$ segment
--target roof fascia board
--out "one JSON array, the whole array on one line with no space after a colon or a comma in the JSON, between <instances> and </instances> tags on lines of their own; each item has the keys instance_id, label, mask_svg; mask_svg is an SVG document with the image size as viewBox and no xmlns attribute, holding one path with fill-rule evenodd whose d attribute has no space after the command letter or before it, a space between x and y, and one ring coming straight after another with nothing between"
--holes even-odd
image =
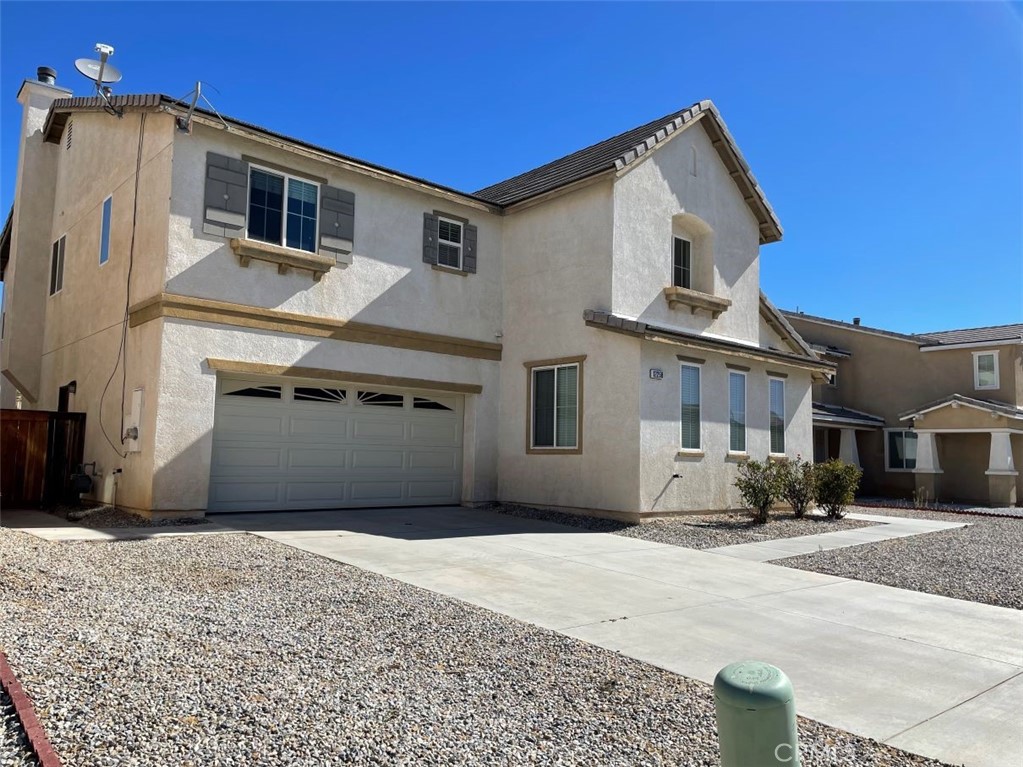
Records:
<instances>
[{"instance_id":1,"label":"roof fascia board","mask_svg":"<svg viewBox=\"0 0 1023 767\"><path fill-rule=\"evenodd\" d=\"M980 341L951 344L931 345L921 347L920 351L925 352L991 347L992 346L1019 345L1023 344L1023 338L1018 338L1014 339L1005 339L993 341Z\"/></svg>"},{"instance_id":2,"label":"roof fascia board","mask_svg":"<svg viewBox=\"0 0 1023 767\"><path fill-rule=\"evenodd\" d=\"M769 326L781 335L786 342L796 347L795 351L814 358L818 358L817 354L798 333L785 318L782 314L770 301L761 290L760 295L760 316L767 322Z\"/></svg>"},{"instance_id":3,"label":"roof fascia board","mask_svg":"<svg viewBox=\"0 0 1023 767\"><path fill-rule=\"evenodd\" d=\"M848 425L863 429L879 429L884 427L883 422L879 423L850 418L844 418L836 416L829 416L813 414L812 421L819 423L839 424Z\"/></svg>"},{"instance_id":4,"label":"roof fascia board","mask_svg":"<svg viewBox=\"0 0 1023 767\"><path fill-rule=\"evenodd\" d=\"M911 343L919 347L923 344L922 340L887 332L875 330L842 322L830 320L799 314L789 314L788 316L796 320L809 322L815 324L847 330L883 338Z\"/></svg>"},{"instance_id":5,"label":"roof fascia board","mask_svg":"<svg viewBox=\"0 0 1023 767\"><path fill-rule=\"evenodd\" d=\"M505 214L509 214L521 212L558 197L566 195L609 179L617 172L613 169L607 169L553 190L526 199L509 205L501 209Z\"/></svg>"},{"instance_id":6,"label":"roof fascia board","mask_svg":"<svg viewBox=\"0 0 1023 767\"><path fill-rule=\"evenodd\" d=\"M910 420L940 409L954 406L967 407L1008 418L1023 420L1023 412L1016 414L987 406L963 399L950 399L945 401L920 410L909 412L899 417L901 421Z\"/></svg>"},{"instance_id":7,"label":"roof fascia board","mask_svg":"<svg viewBox=\"0 0 1023 767\"><path fill-rule=\"evenodd\" d=\"M276 148L282 149L289 152L348 171L454 202L467 207L498 215L503 213L502 209L473 198L450 192L394 174L353 162L291 142L233 122L228 118L224 118L228 125L227 132ZM195 112L193 121L215 129L224 130L224 126L220 121ZM172 107L163 107L164 111L176 114L179 110Z\"/></svg>"}]
</instances>

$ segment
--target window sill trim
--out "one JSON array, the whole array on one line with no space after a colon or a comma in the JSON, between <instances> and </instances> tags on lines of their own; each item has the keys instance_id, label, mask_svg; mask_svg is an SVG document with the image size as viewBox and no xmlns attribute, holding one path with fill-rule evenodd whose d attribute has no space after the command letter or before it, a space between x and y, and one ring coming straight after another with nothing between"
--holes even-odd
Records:
<instances>
[{"instance_id":1,"label":"window sill trim","mask_svg":"<svg viewBox=\"0 0 1023 767\"><path fill-rule=\"evenodd\" d=\"M348 264L340 264L334 259L309 252L248 239L233 238L229 241L231 248L239 258L241 267L248 267L251 259L278 264L278 274L285 274L292 268L312 271L314 281L318 282L325 273L336 267L344 268Z\"/></svg>"},{"instance_id":2,"label":"window sill trim","mask_svg":"<svg viewBox=\"0 0 1023 767\"><path fill-rule=\"evenodd\" d=\"M702 449L680 449L676 454L676 459L701 459L706 455Z\"/></svg>"},{"instance_id":3,"label":"window sill trim","mask_svg":"<svg viewBox=\"0 0 1023 767\"><path fill-rule=\"evenodd\" d=\"M901 469L885 467L885 473L916 473L916 469Z\"/></svg>"},{"instance_id":4,"label":"window sill trim","mask_svg":"<svg viewBox=\"0 0 1023 767\"><path fill-rule=\"evenodd\" d=\"M452 274L464 277L468 276L469 272L465 270L438 264L432 264L431 266L433 270L444 273Z\"/></svg>"},{"instance_id":5,"label":"window sill trim","mask_svg":"<svg viewBox=\"0 0 1023 767\"><path fill-rule=\"evenodd\" d=\"M975 386L975 391L996 391L1002 387L999 385L995 385L991 386Z\"/></svg>"},{"instance_id":6,"label":"window sill trim","mask_svg":"<svg viewBox=\"0 0 1023 767\"><path fill-rule=\"evenodd\" d=\"M732 305L731 299L722 298L686 288L674 286L664 288L663 293L670 309L689 308L691 313L695 314L697 310L707 311L715 319Z\"/></svg>"},{"instance_id":7,"label":"window sill trim","mask_svg":"<svg viewBox=\"0 0 1023 767\"><path fill-rule=\"evenodd\" d=\"M783 453L769 453L767 461L775 463L780 462L788 459L787 454Z\"/></svg>"},{"instance_id":8,"label":"window sill trim","mask_svg":"<svg viewBox=\"0 0 1023 767\"><path fill-rule=\"evenodd\" d=\"M525 450L528 455L578 455L582 454L582 447L573 448L530 447Z\"/></svg>"},{"instance_id":9,"label":"window sill trim","mask_svg":"<svg viewBox=\"0 0 1023 767\"><path fill-rule=\"evenodd\" d=\"M746 462L750 460L750 456L748 452L744 451L733 451L729 450L726 454L726 460L737 462Z\"/></svg>"}]
</instances>

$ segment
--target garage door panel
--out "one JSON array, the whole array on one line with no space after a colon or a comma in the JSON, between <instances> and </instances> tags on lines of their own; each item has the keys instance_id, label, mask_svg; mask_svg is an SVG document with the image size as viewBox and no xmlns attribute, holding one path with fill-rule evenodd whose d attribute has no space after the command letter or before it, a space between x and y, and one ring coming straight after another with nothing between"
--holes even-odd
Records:
<instances>
[{"instance_id":1,"label":"garage door panel","mask_svg":"<svg viewBox=\"0 0 1023 767\"><path fill-rule=\"evenodd\" d=\"M290 502L306 502L315 501L343 505L346 500L347 482L341 481L328 482L314 481L306 482L292 481L287 484L286 500Z\"/></svg>"},{"instance_id":2,"label":"garage door panel","mask_svg":"<svg viewBox=\"0 0 1023 767\"><path fill-rule=\"evenodd\" d=\"M348 428L348 417L340 416L334 411L315 415L293 415L290 420L290 434L297 436L313 435L318 436L331 436L346 437Z\"/></svg>"},{"instance_id":3,"label":"garage door panel","mask_svg":"<svg viewBox=\"0 0 1023 767\"><path fill-rule=\"evenodd\" d=\"M405 462L404 457L405 451L401 449L388 449L378 450L363 448L352 449L352 468L357 470L370 469L385 469L392 470L404 468Z\"/></svg>"},{"instance_id":4,"label":"garage door panel","mask_svg":"<svg viewBox=\"0 0 1023 767\"><path fill-rule=\"evenodd\" d=\"M387 502L400 503L403 499L403 481L364 481L356 480L351 482L350 491L350 497L353 502L363 501L372 503Z\"/></svg>"},{"instance_id":5,"label":"garage door panel","mask_svg":"<svg viewBox=\"0 0 1023 767\"><path fill-rule=\"evenodd\" d=\"M452 472L457 470L459 455L456 450L446 449L432 451L422 450L409 450L409 468L415 470L444 470Z\"/></svg>"},{"instance_id":6,"label":"garage door panel","mask_svg":"<svg viewBox=\"0 0 1023 767\"><path fill-rule=\"evenodd\" d=\"M228 376L218 383L211 464L209 510L238 511L363 507L458 503L461 493L463 397L454 396L387 389L369 391L355 385L234 377Z\"/></svg>"},{"instance_id":7,"label":"garage door panel","mask_svg":"<svg viewBox=\"0 0 1023 767\"><path fill-rule=\"evenodd\" d=\"M312 448L304 448L291 447L287 450L288 456L287 464L290 469L320 471L324 469L344 469L348 464L348 450L342 449L318 447Z\"/></svg>"}]
</instances>

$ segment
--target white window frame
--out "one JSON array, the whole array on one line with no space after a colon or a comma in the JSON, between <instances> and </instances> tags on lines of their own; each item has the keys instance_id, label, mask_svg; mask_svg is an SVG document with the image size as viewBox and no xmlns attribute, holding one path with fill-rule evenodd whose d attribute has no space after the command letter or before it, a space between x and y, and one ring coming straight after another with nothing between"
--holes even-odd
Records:
<instances>
[{"instance_id":1,"label":"white window frame","mask_svg":"<svg viewBox=\"0 0 1023 767\"><path fill-rule=\"evenodd\" d=\"M64 275L66 264L66 242L67 234L65 233L59 237L51 245L51 259L49 263L50 268L48 274L48 295L53 296L57 295L63 291ZM60 270L58 279L54 277L54 259L59 259ZM54 282L60 286L54 290ZM56 245L57 252L53 252Z\"/></svg>"},{"instance_id":2,"label":"white window frame","mask_svg":"<svg viewBox=\"0 0 1023 767\"><path fill-rule=\"evenodd\" d=\"M580 451L579 438L580 421L582 405L580 396L581 380L581 366L579 362L564 363L529 367L530 384L529 433L530 437L529 442L531 450L550 451ZM576 367L576 399L575 444L570 446L558 446L558 437L557 414L558 409L557 390L557 370ZM536 373L544 370L555 370L554 401L554 416L553 445L547 445L539 446L535 444L535 432L534 434L536 399Z\"/></svg>"},{"instance_id":3,"label":"white window frame","mask_svg":"<svg viewBox=\"0 0 1023 767\"><path fill-rule=\"evenodd\" d=\"M311 252L315 254L318 250L319 236L319 229L321 218L320 204L321 196L321 183L316 180L296 174L273 168L266 167L255 163L249 163L247 182L247 197L245 213L245 237L249 238L249 218L251 206L252 176L252 171L255 170L284 179L284 185L282 207L281 240L275 244L264 240L256 240L256 242L264 242L304 253ZM307 184L313 185L316 190L316 236L314 240L314 250L309 251L299 248L292 248L286 244L287 240L288 213L287 207L289 183L292 179Z\"/></svg>"},{"instance_id":4,"label":"white window frame","mask_svg":"<svg viewBox=\"0 0 1023 767\"><path fill-rule=\"evenodd\" d=\"M694 270L694 252L692 239L682 235L674 234L672 238L671 253L671 267L670 284L674 287L680 287L686 289L692 290ZM688 243L689 247L689 285L675 285L675 253L676 241Z\"/></svg>"},{"instance_id":5,"label":"white window frame","mask_svg":"<svg viewBox=\"0 0 1023 767\"><path fill-rule=\"evenodd\" d=\"M692 362L681 362L679 368L680 372L679 383L679 452L690 454L703 454L703 435L703 387L704 379L702 363ZM699 379L698 392L699 419L698 426L698 445L695 449L682 446L683 436L682 405L682 369L687 367L697 369Z\"/></svg>"},{"instance_id":6,"label":"white window frame","mask_svg":"<svg viewBox=\"0 0 1023 767\"><path fill-rule=\"evenodd\" d=\"M465 226L464 222L453 219L442 215L438 215L438 243L437 262L438 266L459 270L463 269ZM458 252L458 259L457 266L441 263L440 258L440 244L457 248ZM460 243L455 243L441 237L440 230L440 222L444 222L458 227L460 234Z\"/></svg>"},{"instance_id":7,"label":"white window frame","mask_svg":"<svg viewBox=\"0 0 1023 767\"><path fill-rule=\"evenodd\" d=\"M749 454L748 397L748 376L746 372L736 370L728 369L728 401L727 405L728 411L728 454L735 456L745 456ZM737 375L742 377L743 381L743 413L744 417L743 426L743 442L745 446L745 450L737 451L731 449L731 375Z\"/></svg>"},{"instance_id":8,"label":"white window frame","mask_svg":"<svg viewBox=\"0 0 1023 767\"><path fill-rule=\"evenodd\" d=\"M787 443L786 434L787 430L786 425L786 379L775 376L768 376L768 439L769 455L780 457L786 455ZM782 388L781 405L782 431L783 452L774 452L773 449L771 430L771 386L774 381L780 382Z\"/></svg>"},{"instance_id":9,"label":"white window frame","mask_svg":"<svg viewBox=\"0 0 1023 767\"><path fill-rule=\"evenodd\" d=\"M112 194L103 201L101 208L101 224L99 244L99 266L103 266L109 262L110 250L110 243L112 224ZM104 225L106 223L107 250L105 259L103 250L104 234ZM105 209L108 202L110 205L110 221L105 222Z\"/></svg>"},{"instance_id":10,"label":"white window frame","mask_svg":"<svg viewBox=\"0 0 1023 767\"><path fill-rule=\"evenodd\" d=\"M973 352L973 360L974 386L975 390L996 390L1000 388L999 351L991 350ZM981 356L993 356L994 362L994 375L995 381L994 385L981 385L980 380L979 360Z\"/></svg>"},{"instance_id":11,"label":"white window frame","mask_svg":"<svg viewBox=\"0 0 1023 767\"><path fill-rule=\"evenodd\" d=\"M894 432L899 433L911 433L916 434L915 430L907 428L898 427L884 428L884 466L886 472L895 473L913 473L916 468L892 468L890 462L889 437L890 433Z\"/></svg>"}]
</instances>

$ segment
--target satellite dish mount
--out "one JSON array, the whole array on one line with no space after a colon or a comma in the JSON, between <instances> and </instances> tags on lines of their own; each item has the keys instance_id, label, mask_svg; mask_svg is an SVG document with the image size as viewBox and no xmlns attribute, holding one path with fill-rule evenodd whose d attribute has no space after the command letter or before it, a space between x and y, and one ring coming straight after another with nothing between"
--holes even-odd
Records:
<instances>
[{"instance_id":1,"label":"satellite dish mount","mask_svg":"<svg viewBox=\"0 0 1023 767\"><path fill-rule=\"evenodd\" d=\"M122 80L122 75L118 69L108 62L108 58L114 54L114 48L108 44L96 43L95 50L100 56L99 60L82 58L76 60L75 67L81 74L93 82L97 95L104 103L104 107L106 111L118 117L123 117L123 109L116 108L112 103L111 98L112 92L110 86Z\"/></svg>"}]
</instances>

